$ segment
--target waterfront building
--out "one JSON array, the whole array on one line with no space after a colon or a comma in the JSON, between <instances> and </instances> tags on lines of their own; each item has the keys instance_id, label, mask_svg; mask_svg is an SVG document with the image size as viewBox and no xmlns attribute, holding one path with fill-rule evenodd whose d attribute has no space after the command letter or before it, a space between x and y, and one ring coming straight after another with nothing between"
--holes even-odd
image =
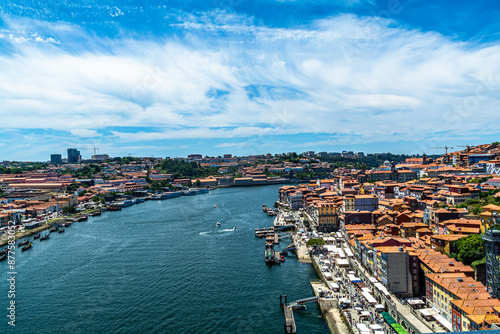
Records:
<instances>
[{"instance_id":1,"label":"waterfront building","mask_svg":"<svg viewBox=\"0 0 500 334\"><path fill-rule=\"evenodd\" d=\"M418 286L418 258L415 253L412 252L410 257L410 252L402 246L396 246L392 247L376 247L377 265L376 266L378 277L384 286L391 292L398 295L410 297L413 296L414 286Z\"/></svg>"},{"instance_id":2,"label":"waterfront building","mask_svg":"<svg viewBox=\"0 0 500 334\"><path fill-rule=\"evenodd\" d=\"M320 232L333 232L338 230L337 214L336 210L335 203L329 202L319 202L312 205L312 215L313 219L317 225L317 230Z\"/></svg>"},{"instance_id":3,"label":"waterfront building","mask_svg":"<svg viewBox=\"0 0 500 334\"><path fill-rule=\"evenodd\" d=\"M467 299L451 300L452 312L452 329L455 331L465 331L485 329L491 329L491 323L497 324L500 323L500 318L497 311L500 307L500 300L496 299L487 299L489 298L480 299L481 295L479 295L480 290L475 287L470 287L466 288L462 288L470 291L469 295Z\"/></svg>"}]
</instances>

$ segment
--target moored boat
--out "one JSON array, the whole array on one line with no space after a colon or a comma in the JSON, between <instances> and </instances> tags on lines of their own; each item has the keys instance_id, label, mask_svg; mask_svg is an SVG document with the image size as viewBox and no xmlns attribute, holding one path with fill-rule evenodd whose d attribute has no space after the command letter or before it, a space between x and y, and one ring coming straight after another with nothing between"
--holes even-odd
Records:
<instances>
[{"instance_id":1,"label":"moored boat","mask_svg":"<svg viewBox=\"0 0 500 334\"><path fill-rule=\"evenodd\" d=\"M115 205L117 204L113 205L110 205L107 209L107 211L118 211L122 209L123 208L119 205Z\"/></svg>"},{"instance_id":2,"label":"moored boat","mask_svg":"<svg viewBox=\"0 0 500 334\"><path fill-rule=\"evenodd\" d=\"M91 216L97 216L101 215L101 210L97 210L89 214Z\"/></svg>"},{"instance_id":3,"label":"moored boat","mask_svg":"<svg viewBox=\"0 0 500 334\"><path fill-rule=\"evenodd\" d=\"M38 233L34 236L34 240L35 240L40 238L40 233Z\"/></svg>"},{"instance_id":4,"label":"moored boat","mask_svg":"<svg viewBox=\"0 0 500 334\"><path fill-rule=\"evenodd\" d=\"M50 233L55 232L56 232L60 229L58 227L54 227L49 230Z\"/></svg>"},{"instance_id":5,"label":"moored boat","mask_svg":"<svg viewBox=\"0 0 500 334\"><path fill-rule=\"evenodd\" d=\"M22 252L23 252L31 248L32 247L32 243L30 242L22 248Z\"/></svg>"},{"instance_id":6,"label":"moored boat","mask_svg":"<svg viewBox=\"0 0 500 334\"><path fill-rule=\"evenodd\" d=\"M41 241L49 239L50 235L51 234L47 234L43 236L40 238L40 242Z\"/></svg>"},{"instance_id":7,"label":"moored boat","mask_svg":"<svg viewBox=\"0 0 500 334\"><path fill-rule=\"evenodd\" d=\"M63 233L65 230L65 228L63 227L59 229L58 233Z\"/></svg>"},{"instance_id":8,"label":"moored boat","mask_svg":"<svg viewBox=\"0 0 500 334\"><path fill-rule=\"evenodd\" d=\"M3 261L7 259L7 254L5 254L0 257L0 261Z\"/></svg>"},{"instance_id":9,"label":"moored boat","mask_svg":"<svg viewBox=\"0 0 500 334\"><path fill-rule=\"evenodd\" d=\"M29 240L27 238L26 240L18 244L18 247L24 246L28 244L29 244Z\"/></svg>"},{"instance_id":10,"label":"moored boat","mask_svg":"<svg viewBox=\"0 0 500 334\"><path fill-rule=\"evenodd\" d=\"M134 201L130 200L126 200L122 202L121 201L121 206L124 207L132 206L134 203L135 205Z\"/></svg>"}]
</instances>

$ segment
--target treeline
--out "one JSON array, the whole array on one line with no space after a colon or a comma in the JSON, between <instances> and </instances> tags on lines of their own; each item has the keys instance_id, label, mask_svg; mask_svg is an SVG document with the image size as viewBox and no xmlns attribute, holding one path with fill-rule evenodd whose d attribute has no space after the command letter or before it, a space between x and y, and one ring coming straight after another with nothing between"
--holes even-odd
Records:
<instances>
[{"instance_id":1,"label":"treeline","mask_svg":"<svg viewBox=\"0 0 500 334\"><path fill-rule=\"evenodd\" d=\"M46 163L34 163L33 165L17 167L6 167L0 166L0 174L20 174L24 171L31 171L44 169L46 168L48 164Z\"/></svg>"},{"instance_id":2,"label":"treeline","mask_svg":"<svg viewBox=\"0 0 500 334\"><path fill-rule=\"evenodd\" d=\"M160 168L162 171L162 173L169 174L173 174L173 178L182 178L186 177L195 178L206 177L218 174L218 169L211 167L202 167L196 162L191 162L171 160L165 160L160 164Z\"/></svg>"},{"instance_id":3,"label":"treeline","mask_svg":"<svg viewBox=\"0 0 500 334\"><path fill-rule=\"evenodd\" d=\"M71 169L67 169L62 172L62 174L68 173L71 174L77 178L82 179L88 179L92 178L92 175L97 174L101 172L101 167L97 164L89 164L91 165L86 165L81 168L82 169L75 170Z\"/></svg>"}]
</instances>

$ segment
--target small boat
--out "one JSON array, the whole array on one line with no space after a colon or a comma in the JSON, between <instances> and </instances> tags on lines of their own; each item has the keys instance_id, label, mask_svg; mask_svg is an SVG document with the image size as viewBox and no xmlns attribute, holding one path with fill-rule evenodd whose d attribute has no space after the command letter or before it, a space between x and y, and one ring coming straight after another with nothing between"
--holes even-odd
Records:
<instances>
[{"instance_id":1,"label":"small boat","mask_svg":"<svg viewBox=\"0 0 500 334\"><path fill-rule=\"evenodd\" d=\"M66 230L65 229L63 226L60 230L59 228L59 231L57 232L62 233Z\"/></svg>"},{"instance_id":2,"label":"small boat","mask_svg":"<svg viewBox=\"0 0 500 334\"><path fill-rule=\"evenodd\" d=\"M22 252L23 252L31 248L32 247L32 243L30 241L27 245L22 248Z\"/></svg>"},{"instance_id":3,"label":"small boat","mask_svg":"<svg viewBox=\"0 0 500 334\"><path fill-rule=\"evenodd\" d=\"M29 244L29 240L27 238L26 240L18 244L18 247L24 246L28 244Z\"/></svg>"},{"instance_id":4,"label":"small boat","mask_svg":"<svg viewBox=\"0 0 500 334\"><path fill-rule=\"evenodd\" d=\"M0 250L0 255L3 255L7 253L8 252L8 248L5 249L1 251Z\"/></svg>"},{"instance_id":5,"label":"small boat","mask_svg":"<svg viewBox=\"0 0 500 334\"><path fill-rule=\"evenodd\" d=\"M270 209L266 211L267 215L270 216L277 216L278 212L277 210Z\"/></svg>"},{"instance_id":6,"label":"small boat","mask_svg":"<svg viewBox=\"0 0 500 334\"><path fill-rule=\"evenodd\" d=\"M237 227L233 227L234 232L236 229L237 231Z\"/></svg>"},{"instance_id":7,"label":"small boat","mask_svg":"<svg viewBox=\"0 0 500 334\"><path fill-rule=\"evenodd\" d=\"M281 255L281 262L285 262L285 256L283 255Z\"/></svg>"},{"instance_id":8,"label":"small boat","mask_svg":"<svg viewBox=\"0 0 500 334\"><path fill-rule=\"evenodd\" d=\"M49 239L50 235L51 234L46 234L46 235L40 238L40 242L41 241Z\"/></svg>"},{"instance_id":9,"label":"small boat","mask_svg":"<svg viewBox=\"0 0 500 334\"><path fill-rule=\"evenodd\" d=\"M217 222L216 225L216 227L220 227L222 224L219 222Z\"/></svg>"},{"instance_id":10,"label":"small boat","mask_svg":"<svg viewBox=\"0 0 500 334\"><path fill-rule=\"evenodd\" d=\"M34 236L34 240L35 240L40 238L40 233L38 233Z\"/></svg>"},{"instance_id":11,"label":"small boat","mask_svg":"<svg viewBox=\"0 0 500 334\"><path fill-rule=\"evenodd\" d=\"M266 204L263 204L262 209L263 207L263 212L267 212L269 209Z\"/></svg>"},{"instance_id":12,"label":"small boat","mask_svg":"<svg viewBox=\"0 0 500 334\"><path fill-rule=\"evenodd\" d=\"M217 208L217 205L214 205L214 208Z\"/></svg>"},{"instance_id":13,"label":"small boat","mask_svg":"<svg viewBox=\"0 0 500 334\"><path fill-rule=\"evenodd\" d=\"M56 232L60 229L58 227L54 227L48 231L51 232L49 233Z\"/></svg>"},{"instance_id":14,"label":"small boat","mask_svg":"<svg viewBox=\"0 0 500 334\"><path fill-rule=\"evenodd\" d=\"M7 259L7 254L5 254L0 257L0 261L3 261Z\"/></svg>"}]
</instances>

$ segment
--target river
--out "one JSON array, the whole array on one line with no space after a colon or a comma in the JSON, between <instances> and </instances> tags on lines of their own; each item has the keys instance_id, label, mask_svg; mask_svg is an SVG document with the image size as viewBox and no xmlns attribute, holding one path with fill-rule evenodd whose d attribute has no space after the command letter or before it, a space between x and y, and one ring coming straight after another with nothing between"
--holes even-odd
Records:
<instances>
[{"instance_id":1,"label":"river","mask_svg":"<svg viewBox=\"0 0 500 334\"><path fill-rule=\"evenodd\" d=\"M15 299L8 299L8 265L6 261L0 263L4 278L0 282L0 308L4 310L0 326L0 332L35 333L283 333L284 317L279 305L279 294L287 294L289 301L312 296L309 280L318 280L310 264L299 263L292 255L280 266L268 267L264 261L264 239L254 238L254 228L271 226L273 219L262 212L262 204L272 205L277 199L279 185L267 186L216 189L207 194L140 203L117 212L106 212L85 222L75 223L62 234L52 233L51 238L45 241L34 240L32 249L16 255ZM295 312L298 333L316 334L329 332L316 304L310 303L307 310ZM15 329L8 325L7 310L10 300L16 300ZM223 225L219 228L215 226L217 220Z\"/></svg>"}]
</instances>

